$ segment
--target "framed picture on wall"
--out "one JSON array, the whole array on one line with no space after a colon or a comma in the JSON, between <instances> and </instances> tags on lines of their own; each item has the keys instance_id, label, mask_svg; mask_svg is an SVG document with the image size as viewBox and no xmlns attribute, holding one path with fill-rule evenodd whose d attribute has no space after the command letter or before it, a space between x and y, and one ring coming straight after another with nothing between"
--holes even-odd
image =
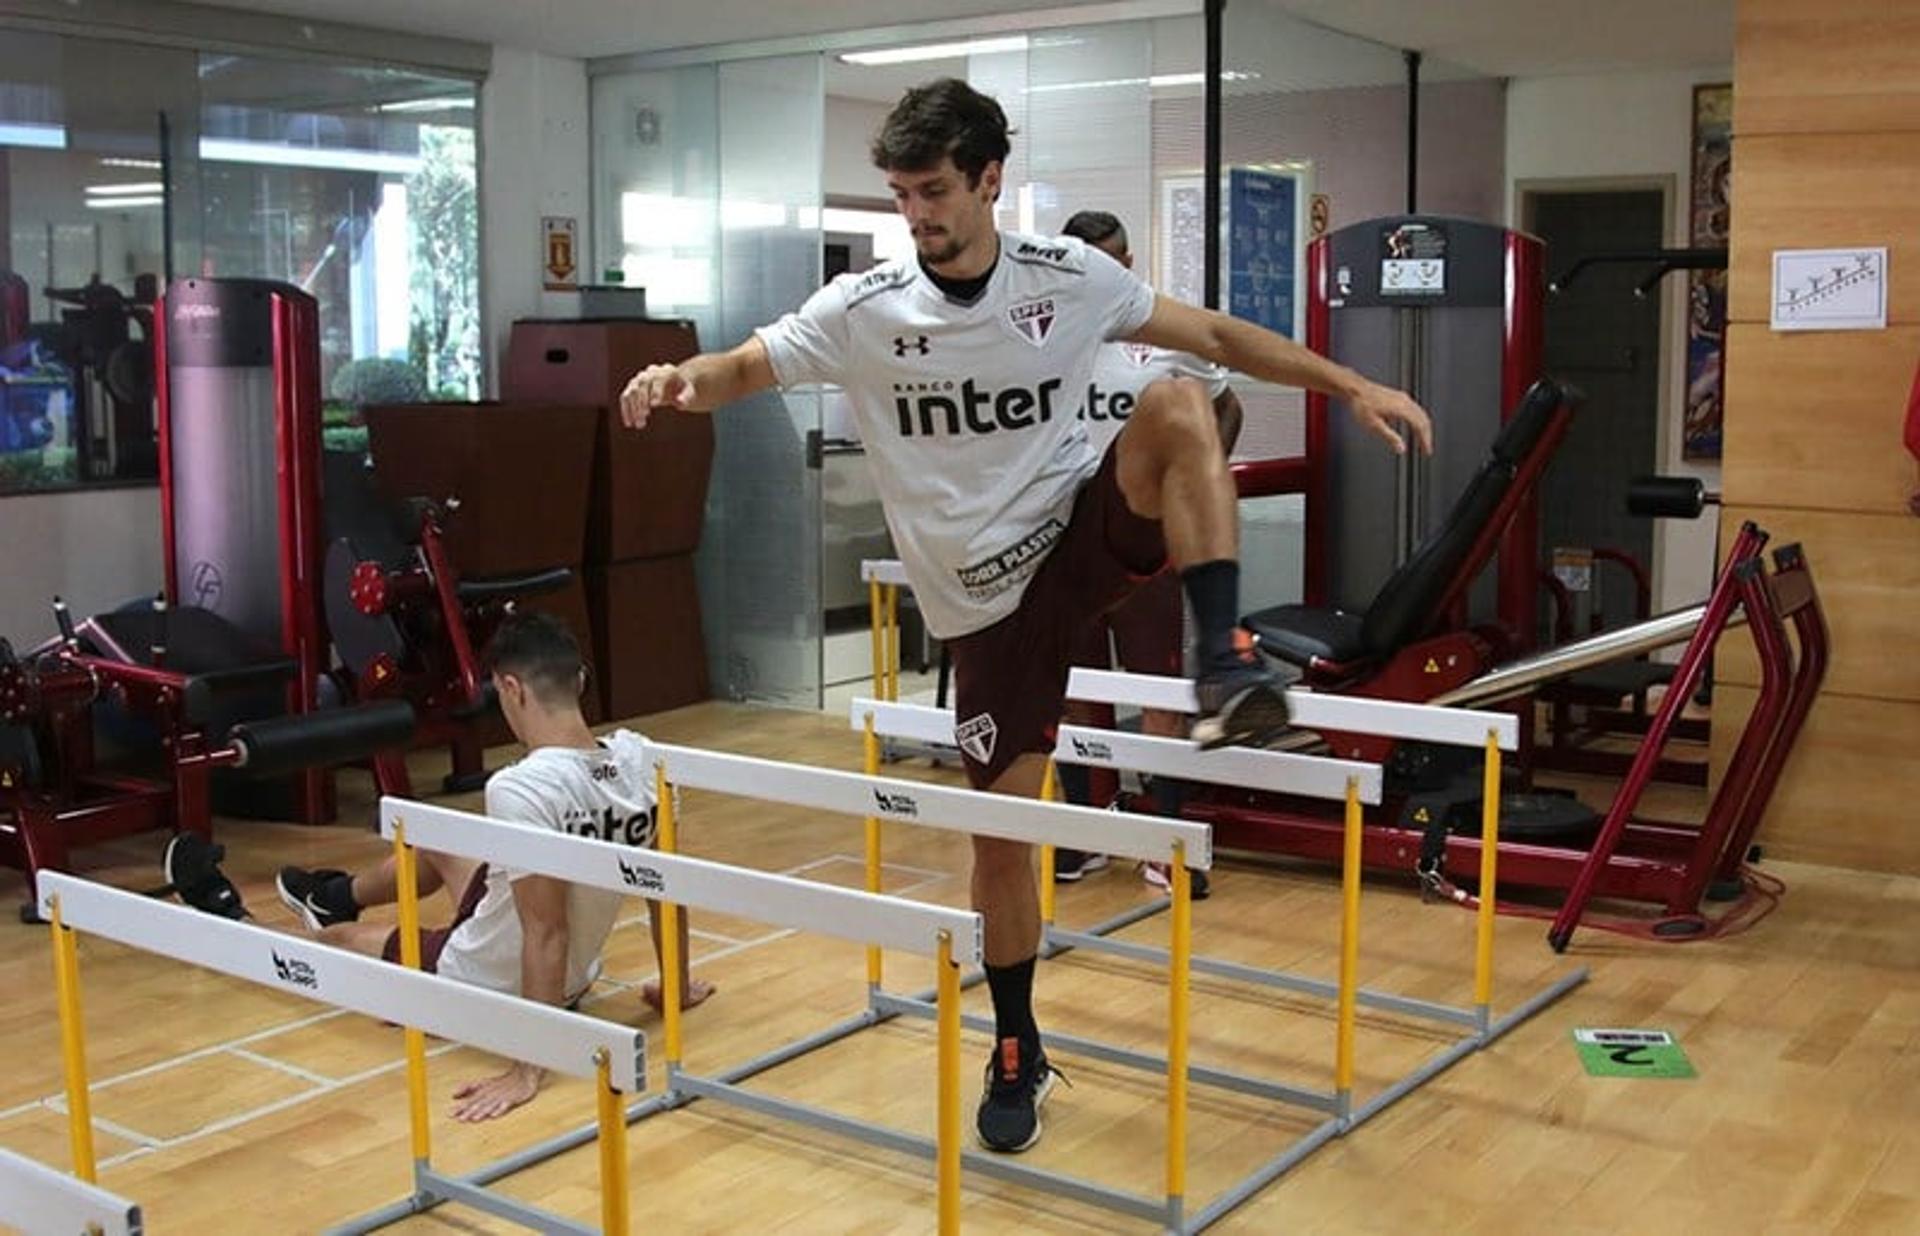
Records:
<instances>
[{"instance_id":1,"label":"framed picture on wall","mask_svg":"<svg viewBox=\"0 0 1920 1236\"><path fill-rule=\"evenodd\" d=\"M1682 446L1683 458L1690 460L1718 460L1722 454L1723 384L1727 310L1726 270L1693 270L1688 277L1686 372L1686 399ZM1726 247L1729 238L1732 89L1730 84L1696 85L1693 97L1689 243L1694 247Z\"/></svg>"},{"instance_id":2,"label":"framed picture on wall","mask_svg":"<svg viewBox=\"0 0 1920 1236\"><path fill-rule=\"evenodd\" d=\"M1304 252L1310 192L1309 174L1303 167L1250 167L1228 168L1222 187L1223 216L1220 232L1221 310L1298 340L1304 319ZM1198 174L1163 178L1160 183L1157 288L1167 296L1196 305L1204 301L1204 180Z\"/></svg>"}]
</instances>

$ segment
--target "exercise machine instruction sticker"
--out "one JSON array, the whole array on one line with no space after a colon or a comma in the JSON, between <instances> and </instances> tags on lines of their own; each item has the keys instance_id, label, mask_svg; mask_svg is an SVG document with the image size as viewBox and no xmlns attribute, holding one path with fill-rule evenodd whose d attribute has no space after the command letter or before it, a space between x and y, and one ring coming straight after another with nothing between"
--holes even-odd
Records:
<instances>
[{"instance_id":1,"label":"exercise machine instruction sticker","mask_svg":"<svg viewBox=\"0 0 1920 1236\"><path fill-rule=\"evenodd\" d=\"M1573 1032L1577 1052L1589 1075L1612 1077L1693 1078L1696 1073L1677 1040L1670 1032L1656 1030L1577 1028Z\"/></svg>"}]
</instances>

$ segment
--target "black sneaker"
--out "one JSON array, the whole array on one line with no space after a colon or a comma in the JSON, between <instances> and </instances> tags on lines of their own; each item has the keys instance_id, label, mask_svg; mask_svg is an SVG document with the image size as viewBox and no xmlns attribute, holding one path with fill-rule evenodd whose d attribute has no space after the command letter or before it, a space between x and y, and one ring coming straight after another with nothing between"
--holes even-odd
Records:
<instances>
[{"instance_id":1,"label":"black sneaker","mask_svg":"<svg viewBox=\"0 0 1920 1236\"><path fill-rule=\"evenodd\" d=\"M219 864L224 857L224 848L209 842L198 834L184 831L175 834L169 841L163 854L163 869L166 882L186 905L204 912L237 920L247 918L247 913L239 893L220 869Z\"/></svg>"},{"instance_id":2,"label":"black sneaker","mask_svg":"<svg viewBox=\"0 0 1920 1236\"><path fill-rule=\"evenodd\" d=\"M1002 1153L1018 1153L1036 1144L1041 1134L1039 1110L1060 1074L1047 1060L1043 1051L1024 1052L1018 1038L1001 1038L986 1070L986 1089L978 1110L976 1124L979 1140L986 1149Z\"/></svg>"},{"instance_id":3,"label":"black sneaker","mask_svg":"<svg viewBox=\"0 0 1920 1236\"><path fill-rule=\"evenodd\" d=\"M1265 746L1287 728L1291 719L1282 677L1260 661L1250 645L1241 644L1234 659L1205 667L1195 682L1198 710L1190 735L1203 750L1230 746Z\"/></svg>"},{"instance_id":4,"label":"black sneaker","mask_svg":"<svg viewBox=\"0 0 1920 1236\"><path fill-rule=\"evenodd\" d=\"M327 926L358 920L359 912L351 897L351 876L346 872L332 869L311 871L296 867L284 867L276 878L276 887L283 902L300 917L310 930L316 932Z\"/></svg>"},{"instance_id":5,"label":"black sneaker","mask_svg":"<svg viewBox=\"0 0 1920 1236\"><path fill-rule=\"evenodd\" d=\"M1054 877L1056 883L1072 883L1095 871L1105 868L1110 864L1107 855L1057 847L1055 852Z\"/></svg>"}]
</instances>

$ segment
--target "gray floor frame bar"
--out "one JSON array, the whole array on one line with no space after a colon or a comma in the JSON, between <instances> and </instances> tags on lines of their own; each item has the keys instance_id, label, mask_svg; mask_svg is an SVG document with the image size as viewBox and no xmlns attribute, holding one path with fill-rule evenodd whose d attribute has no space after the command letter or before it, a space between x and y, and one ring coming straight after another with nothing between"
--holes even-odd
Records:
<instances>
[{"instance_id":1,"label":"gray floor frame bar","mask_svg":"<svg viewBox=\"0 0 1920 1236\"><path fill-rule=\"evenodd\" d=\"M938 1149L934 1140L861 1121L810 1105L757 1093L716 1081L680 1074L673 1085L692 1095L731 1103L762 1114L789 1120L905 1154L933 1160ZM1132 1216L1163 1223L1169 1218L1165 1199L1156 1200L1102 1186L1062 1174L1028 1166L1007 1158L963 1150L960 1159L967 1170Z\"/></svg>"},{"instance_id":2,"label":"gray floor frame bar","mask_svg":"<svg viewBox=\"0 0 1920 1236\"><path fill-rule=\"evenodd\" d=\"M974 1151L961 1152L964 1170L1157 1223L1183 1236L1201 1232L1272 1184L1331 1140L1341 1137L1528 1019L1588 979L1585 967L1562 977L1496 1021L1474 1011L1362 989L1355 999L1370 1007L1472 1027L1473 1031L1346 1116L1332 1115L1196 1213L1186 1215L1182 1207ZM629 1125L705 1097L931 1161L937 1152L934 1141L812 1106L743 1089L737 1083L899 1016L933 1017L933 988L906 997L870 988L868 1008L861 1013L708 1078L669 1069L669 1089L627 1108ZM519 1222L538 1215L560 1224L549 1231L591 1231L484 1191L485 1185L594 1140L598 1125L586 1125L459 1177L447 1177L423 1167L415 1170L420 1193L331 1230L328 1236L360 1236L452 1200ZM1047 927L1041 955L1050 958L1080 947L1165 964L1168 951L1104 937L1171 907L1170 899L1162 898L1132 908L1080 932ZM1190 1064L1189 1077L1194 1082L1326 1112L1337 1112L1338 1100L1331 1094ZM1234 980L1332 998L1338 994L1334 983L1197 956L1190 959L1193 970ZM1047 1034L1044 1041L1095 1059L1165 1073L1166 1059L1071 1035ZM963 1026L992 1031L990 1020L964 1015ZM977 986L986 976L979 969L963 976L962 988Z\"/></svg>"},{"instance_id":3,"label":"gray floor frame bar","mask_svg":"<svg viewBox=\"0 0 1920 1236\"><path fill-rule=\"evenodd\" d=\"M1337 1097L1330 1091L1317 1091L1230 1071L1190 1063L1188 1071L1190 1081L1221 1089L1282 1102L1330 1114L1336 1111ZM1042 1032L1042 1044L1086 1057L1163 1075L1169 1066L1166 1058L1068 1034ZM932 1020L938 1012L933 1003L880 993L874 996L875 1007L886 1012ZM964 1014L962 1026L991 1035L995 1027L992 1019Z\"/></svg>"}]
</instances>

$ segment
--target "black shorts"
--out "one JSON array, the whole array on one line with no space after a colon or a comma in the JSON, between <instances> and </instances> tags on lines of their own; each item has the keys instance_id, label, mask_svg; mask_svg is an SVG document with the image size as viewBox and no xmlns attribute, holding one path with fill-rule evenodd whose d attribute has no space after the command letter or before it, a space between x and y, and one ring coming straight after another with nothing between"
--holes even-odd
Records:
<instances>
[{"instance_id":1,"label":"black shorts","mask_svg":"<svg viewBox=\"0 0 1920 1236\"><path fill-rule=\"evenodd\" d=\"M972 786L985 789L1001 776L1021 754L1051 752L1063 709L1068 673L1085 631L1166 565L1167 553L1160 523L1131 512L1118 485L1116 448L1110 446L1096 474L1079 491L1065 532L1028 584L1017 609L994 625L948 642L954 677L957 739Z\"/></svg>"},{"instance_id":2,"label":"black shorts","mask_svg":"<svg viewBox=\"0 0 1920 1236\"><path fill-rule=\"evenodd\" d=\"M481 864L474 872L457 905L453 919L448 925L438 928L422 928L420 932L421 952L421 969L427 973L437 973L437 963L452 933L472 917L484 897L487 886L488 864ZM399 963L401 958L399 929L395 928L386 939L381 957L388 962Z\"/></svg>"}]
</instances>

